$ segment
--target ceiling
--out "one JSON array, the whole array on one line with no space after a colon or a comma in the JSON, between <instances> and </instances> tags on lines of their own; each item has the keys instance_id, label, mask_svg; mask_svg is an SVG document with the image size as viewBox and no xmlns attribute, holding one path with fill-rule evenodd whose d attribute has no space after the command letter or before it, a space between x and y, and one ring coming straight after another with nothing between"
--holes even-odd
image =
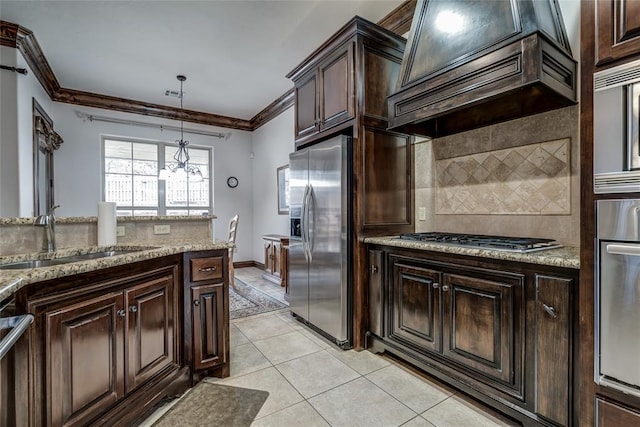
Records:
<instances>
[{"instance_id":1,"label":"ceiling","mask_svg":"<svg viewBox=\"0 0 640 427\"><path fill-rule=\"evenodd\" d=\"M179 107L179 99L165 96L165 89L179 90L178 73L188 76L184 86L184 108L248 120L292 87L292 83L284 76L356 14L375 23L401 4L403 0L315 0L211 1L205 0L141 1L90 0L78 1L0 1L0 19L21 25L33 32L55 76L63 88L83 91L175 107Z\"/></svg>"}]
</instances>

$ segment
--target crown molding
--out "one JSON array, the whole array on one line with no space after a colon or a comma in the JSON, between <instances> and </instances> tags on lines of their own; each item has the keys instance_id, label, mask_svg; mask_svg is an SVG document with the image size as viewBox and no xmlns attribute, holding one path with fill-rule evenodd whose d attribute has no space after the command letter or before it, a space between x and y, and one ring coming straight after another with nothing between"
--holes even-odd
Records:
<instances>
[{"instance_id":1,"label":"crown molding","mask_svg":"<svg viewBox=\"0 0 640 427\"><path fill-rule=\"evenodd\" d=\"M410 30L412 19L416 8L417 0L406 0L387 15L380 20L377 24L399 35L403 35Z\"/></svg>"},{"instance_id":2,"label":"crown molding","mask_svg":"<svg viewBox=\"0 0 640 427\"><path fill-rule=\"evenodd\" d=\"M0 45L16 48L21 52L32 71L49 96L53 101L150 116L220 127L248 131L254 131L290 107L294 104L294 89L289 90L266 107L249 120L190 110L183 110L173 107L71 89L62 88L57 80L42 51L33 32L19 25L6 21L0 20ZM416 0L407 0L378 22L380 26L401 35L409 31L413 14L416 4Z\"/></svg>"},{"instance_id":3,"label":"crown molding","mask_svg":"<svg viewBox=\"0 0 640 427\"><path fill-rule=\"evenodd\" d=\"M292 88L285 93L254 116L250 121L252 130L257 129L293 105L295 101L294 93L294 89Z\"/></svg>"}]
</instances>

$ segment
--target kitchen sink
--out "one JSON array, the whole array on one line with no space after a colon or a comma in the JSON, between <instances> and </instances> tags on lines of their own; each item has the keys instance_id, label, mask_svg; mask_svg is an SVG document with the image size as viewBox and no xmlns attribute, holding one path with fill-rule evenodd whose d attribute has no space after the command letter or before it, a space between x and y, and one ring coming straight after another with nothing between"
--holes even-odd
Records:
<instances>
[{"instance_id":1,"label":"kitchen sink","mask_svg":"<svg viewBox=\"0 0 640 427\"><path fill-rule=\"evenodd\" d=\"M50 259L40 259L20 261L0 265L0 270L26 269L47 267L83 261L110 257L143 250L145 249L131 249L127 250L116 250L82 254Z\"/></svg>"},{"instance_id":2,"label":"kitchen sink","mask_svg":"<svg viewBox=\"0 0 640 427\"><path fill-rule=\"evenodd\" d=\"M57 259L30 260L28 260L5 264L0 266L0 270L25 269L47 267L55 265L65 264L73 261L63 258Z\"/></svg>"}]
</instances>

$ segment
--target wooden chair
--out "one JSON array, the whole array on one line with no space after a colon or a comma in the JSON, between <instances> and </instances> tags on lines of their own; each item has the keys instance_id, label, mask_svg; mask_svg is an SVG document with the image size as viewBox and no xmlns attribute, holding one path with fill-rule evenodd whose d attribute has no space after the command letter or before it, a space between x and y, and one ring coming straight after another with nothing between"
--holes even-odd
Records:
<instances>
[{"instance_id":1,"label":"wooden chair","mask_svg":"<svg viewBox=\"0 0 640 427\"><path fill-rule=\"evenodd\" d=\"M229 222L228 235L228 241L235 244L238 221L239 215L237 214L231 218ZM231 286L235 288L235 281L234 272L235 274L233 263L233 257L235 248L229 248L229 282Z\"/></svg>"}]
</instances>

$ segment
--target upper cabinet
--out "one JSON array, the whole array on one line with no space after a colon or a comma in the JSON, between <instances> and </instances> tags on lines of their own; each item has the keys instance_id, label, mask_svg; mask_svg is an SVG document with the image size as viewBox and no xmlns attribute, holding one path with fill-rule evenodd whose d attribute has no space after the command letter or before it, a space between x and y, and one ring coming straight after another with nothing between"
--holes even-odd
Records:
<instances>
[{"instance_id":1,"label":"upper cabinet","mask_svg":"<svg viewBox=\"0 0 640 427\"><path fill-rule=\"evenodd\" d=\"M608 0L597 0L596 15L596 65L600 65L632 56L640 53L640 1Z\"/></svg>"},{"instance_id":2,"label":"upper cabinet","mask_svg":"<svg viewBox=\"0 0 640 427\"><path fill-rule=\"evenodd\" d=\"M399 73L401 60L405 44L405 39L357 16L351 20L299 65L286 76L294 81L295 101L295 138L297 144L306 143L322 138L345 127L354 125L353 119L366 115L387 121L386 99L393 91Z\"/></svg>"},{"instance_id":3,"label":"upper cabinet","mask_svg":"<svg viewBox=\"0 0 640 427\"><path fill-rule=\"evenodd\" d=\"M440 137L488 125L575 104L577 99L576 61L572 58L557 0L468 1L462 2L446 0L418 0L395 92L388 100L390 129L432 137Z\"/></svg>"},{"instance_id":4,"label":"upper cabinet","mask_svg":"<svg viewBox=\"0 0 640 427\"><path fill-rule=\"evenodd\" d=\"M306 73L295 81L295 95L296 99L295 120L295 135L296 139L316 134L354 117L355 107L355 101L353 79L353 53L352 42L341 46L316 67Z\"/></svg>"}]
</instances>

